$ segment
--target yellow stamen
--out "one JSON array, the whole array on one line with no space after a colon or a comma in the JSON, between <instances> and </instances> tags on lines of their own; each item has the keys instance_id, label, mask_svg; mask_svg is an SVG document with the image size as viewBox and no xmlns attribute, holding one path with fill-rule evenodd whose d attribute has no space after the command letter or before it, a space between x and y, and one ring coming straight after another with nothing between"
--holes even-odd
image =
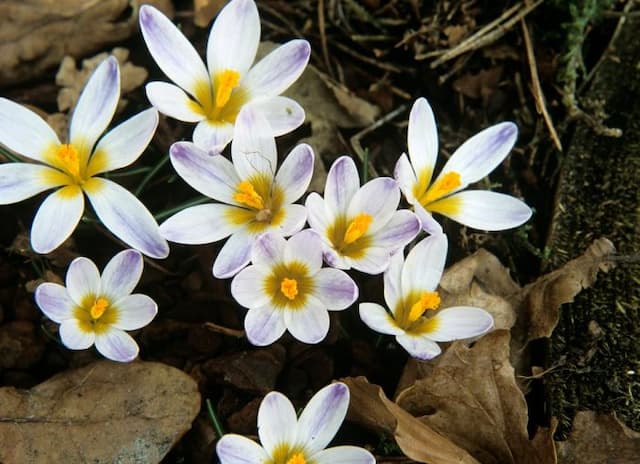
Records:
<instances>
[{"instance_id":1,"label":"yellow stamen","mask_svg":"<svg viewBox=\"0 0 640 464\"><path fill-rule=\"evenodd\" d=\"M296 279L291 279L284 277L281 282L280 290L283 295L290 300L294 300L298 294L298 287Z\"/></svg>"},{"instance_id":2,"label":"yellow stamen","mask_svg":"<svg viewBox=\"0 0 640 464\"><path fill-rule=\"evenodd\" d=\"M412 323L419 319L424 313L427 310L436 310L440 306L441 299L438 292L423 292L418 301L412 305L409 314L408 318L410 323Z\"/></svg>"},{"instance_id":3,"label":"yellow stamen","mask_svg":"<svg viewBox=\"0 0 640 464\"><path fill-rule=\"evenodd\" d=\"M370 215L362 213L356 216L350 223L344 235L344 243L348 245L354 242L361 237L366 233L373 219L374 218Z\"/></svg>"},{"instance_id":4,"label":"yellow stamen","mask_svg":"<svg viewBox=\"0 0 640 464\"><path fill-rule=\"evenodd\" d=\"M56 155L58 159L62 162L64 166L71 175L75 177L78 177L80 173L80 162L78 154L75 148L70 144L62 144L58 149Z\"/></svg>"},{"instance_id":5,"label":"yellow stamen","mask_svg":"<svg viewBox=\"0 0 640 464\"><path fill-rule=\"evenodd\" d=\"M240 74L236 71L227 69L218 74L216 81L217 87L215 91L215 104L216 108L222 108L227 104L231 96L233 90L238 84L240 80Z\"/></svg>"},{"instance_id":6,"label":"yellow stamen","mask_svg":"<svg viewBox=\"0 0 640 464\"><path fill-rule=\"evenodd\" d=\"M244 204L250 207L260 210L264 209L264 201L262 197L257 193L253 185L248 181L243 181L238 184L237 189L237 193L234 194L233 198L240 203Z\"/></svg>"},{"instance_id":7,"label":"yellow stamen","mask_svg":"<svg viewBox=\"0 0 640 464\"><path fill-rule=\"evenodd\" d=\"M420 200L421 204L425 206L434 201L450 193L462 184L460 174L456 172L449 172L431 186Z\"/></svg>"},{"instance_id":8,"label":"yellow stamen","mask_svg":"<svg viewBox=\"0 0 640 464\"><path fill-rule=\"evenodd\" d=\"M102 298L98 298L92 306L90 310L91 317L96 320L100 318L108 308L109 304L108 300Z\"/></svg>"},{"instance_id":9,"label":"yellow stamen","mask_svg":"<svg viewBox=\"0 0 640 464\"><path fill-rule=\"evenodd\" d=\"M286 464L306 464L306 462L307 462L302 453L295 453L294 455L289 458L286 462Z\"/></svg>"}]
</instances>

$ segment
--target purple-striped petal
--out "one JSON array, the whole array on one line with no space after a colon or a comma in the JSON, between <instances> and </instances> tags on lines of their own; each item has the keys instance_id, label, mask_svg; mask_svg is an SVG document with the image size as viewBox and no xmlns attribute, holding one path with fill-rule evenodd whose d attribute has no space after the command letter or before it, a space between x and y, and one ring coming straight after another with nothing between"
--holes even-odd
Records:
<instances>
[{"instance_id":1,"label":"purple-striped petal","mask_svg":"<svg viewBox=\"0 0 640 464\"><path fill-rule=\"evenodd\" d=\"M390 251L402 248L415 238L415 237L421 229L421 222L415 214L407 210L400 210L394 212L390 219L385 226L380 229L372 235L372 245L382 247L389 249Z\"/></svg>"},{"instance_id":2,"label":"purple-striped petal","mask_svg":"<svg viewBox=\"0 0 640 464\"><path fill-rule=\"evenodd\" d=\"M73 314L73 309L75 305L64 286L54 283L47 282L39 285L35 292L35 300L38 306L47 317L56 323L60 323L64 320L71 318Z\"/></svg>"},{"instance_id":3,"label":"purple-striped petal","mask_svg":"<svg viewBox=\"0 0 640 464\"><path fill-rule=\"evenodd\" d=\"M310 227L321 235L324 236L332 221L335 220L333 216L330 216L325 204L325 200L318 194L316 192L312 192L306 197L305 206L307 210L307 219Z\"/></svg>"},{"instance_id":4,"label":"purple-striped petal","mask_svg":"<svg viewBox=\"0 0 640 464\"><path fill-rule=\"evenodd\" d=\"M437 128L433 112L429 104L425 98L419 98L415 102L410 113L407 138L409 155L414 172L420 174L424 177L422 180L425 185L429 185L436 162L438 151L438 137Z\"/></svg>"},{"instance_id":5,"label":"purple-striped petal","mask_svg":"<svg viewBox=\"0 0 640 464\"><path fill-rule=\"evenodd\" d=\"M267 462L269 457L260 445L244 436L233 434L225 434L218 442L216 446L216 451L221 464L253 464Z\"/></svg>"},{"instance_id":6,"label":"purple-striped petal","mask_svg":"<svg viewBox=\"0 0 640 464\"><path fill-rule=\"evenodd\" d=\"M146 84L145 88L147 97L151 104L161 113L170 117L181 121L194 123L202 120L206 117L202 113L195 111L193 101L184 90L173 84L157 81Z\"/></svg>"},{"instance_id":7,"label":"purple-striped petal","mask_svg":"<svg viewBox=\"0 0 640 464\"><path fill-rule=\"evenodd\" d=\"M384 227L392 217L398 206L400 198L400 193L397 182L393 179L388 177L378 177L368 182L364 185L354 194L347 211L347 217L352 218L360 214L367 214L372 216L373 220L368 230L368 234L372 234Z\"/></svg>"},{"instance_id":8,"label":"purple-striped petal","mask_svg":"<svg viewBox=\"0 0 640 464\"><path fill-rule=\"evenodd\" d=\"M286 444L292 444L295 437L295 425L297 422L296 412L293 406L286 396L278 392L270 392L264 398L261 403L259 408L257 421L258 425L258 432L261 444L269 455L273 456L279 445Z\"/></svg>"},{"instance_id":9,"label":"purple-striped petal","mask_svg":"<svg viewBox=\"0 0 640 464\"><path fill-rule=\"evenodd\" d=\"M270 306L262 306L264 307L252 308L247 312L244 322L245 332L250 343L257 346L264 346L272 344L282 336L286 329L283 313Z\"/></svg>"},{"instance_id":10,"label":"purple-striped petal","mask_svg":"<svg viewBox=\"0 0 640 464\"><path fill-rule=\"evenodd\" d=\"M256 238L251 249L251 262L256 265L268 267L270 268L284 261L286 245L286 240L278 234L271 232L266 232Z\"/></svg>"},{"instance_id":11,"label":"purple-striped petal","mask_svg":"<svg viewBox=\"0 0 640 464\"><path fill-rule=\"evenodd\" d=\"M128 191L119 185L109 180L95 177L84 184L85 191L97 215L106 227L121 240L133 248L137 249L147 256L154 258L165 258L169 253L169 246L165 239L160 235L157 223L151 214L141 202Z\"/></svg>"},{"instance_id":12,"label":"purple-striped petal","mask_svg":"<svg viewBox=\"0 0 640 464\"><path fill-rule=\"evenodd\" d=\"M250 106L246 106L239 113L236 122L231 150L233 163L240 178L246 180L257 175L262 175L270 179L274 179L277 162L277 154L275 140L268 122L264 116Z\"/></svg>"},{"instance_id":13,"label":"purple-striped petal","mask_svg":"<svg viewBox=\"0 0 640 464\"><path fill-rule=\"evenodd\" d=\"M251 107L262 113L268 121L274 136L279 136L290 133L301 125L305 119L305 111L298 103L290 98L281 96L275 96L270 98L262 98L250 103Z\"/></svg>"},{"instance_id":14,"label":"purple-striped petal","mask_svg":"<svg viewBox=\"0 0 640 464\"><path fill-rule=\"evenodd\" d=\"M369 246L363 255L358 257L350 257L348 258L352 268L371 275L376 275L385 271L388 267L390 263L390 256L391 252L388 248L376 246Z\"/></svg>"},{"instance_id":15,"label":"purple-striped petal","mask_svg":"<svg viewBox=\"0 0 640 464\"><path fill-rule=\"evenodd\" d=\"M271 297L265 292L264 287L265 275L263 271L264 267L252 265L242 269L233 279L231 283L231 293L234 299L242 306L248 308L258 308L266 305L271 301Z\"/></svg>"},{"instance_id":16,"label":"purple-striped petal","mask_svg":"<svg viewBox=\"0 0 640 464\"><path fill-rule=\"evenodd\" d=\"M402 292L405 296L410 292L416 292L421 293L427 291L432 291L436 289L440 281L445 264L448 246L447 236L443 234L426 237L413 247L407 256L402 271Z\"/></svg>"},{"instance_id":17,"label":"purple-striped petal","mask_svg":"<svg viewBox=\"0 0 640 464\"><path fill-rule=\"evenodd\" d=\"M225 244L221 249L213 265L213 276L219 279L230 278L237 274L238 272L249 264L251 255L251 246L255 238L244 229L240 229L229 237Z\"/></svg>"},{"instance_id":18,"label":"purple-striped petal","mask_svg":"<svg viewBox=\"0 0 640 464\"><path fill-rule=\"evenodd\" d=\"M419 202L414 195L414 187L416 186L417 180L416 175L407 155L403 153L398 160L394 169L394 177L407 201L409 203L413 205Z\"/></svg>"},{"instance_id":19,"label":"purple-striped petal","mask_svg":"<svg viewBox=\"0 0 640 464\"><path fill-rule=\"evenodd\" d=\"M428 360L438 356L441 352L441 348L434 341L422 336L413 336L404 334L402 335L397 335L396 339L398 342L412 357L423 360Z\"/></svg>"},{"instance_id":20,"label":"purple-striped petal","mask_svg":"<svg viewBox=\"0 0 640 464\"><path fill-rule=\"evenodd\" d=\"M311 147L306 144L300 144L295 147L284 160L277 173L275 179L275 183L282 188L284 195L284 203L291 203L297 200L306 192L312 177L315 156Z\"/></svg>"},{"instance_id":21,"label":"purple-striped petal","mask_svg":"<svg viewBox=\"0 0 640 464\"><path fill-rule=\"evenodd\" d=\"M31 230L31 245L36 252L44 254L48 253L59 247L74 231L84 211L84 199L81 189L75 185L71 185L62 188L49 195L40 206L34 219Z\"/></svg>"},{"instance_id":22,"label":"purple-striped petal","mask_svg":"<svg viewBox=\"0 0 640 464\"><path fill-rule=\"evenodd\" d=\"M203 244L212 243L223 239L238 231L243 226L235 224L228 219L239 207L218 204L205 204L187 208L173 215L160 225L160 234L169 241L184 244Z\"/></svg>"},{"instance_id":23,"label":"purple-striped petal","mask_svg":"<svg viewBox=\"0 0 640 464\"><path fill-rule=\"evenodd\" d=\"M234 135L234 125L228 122L220 122L203 119L196 126L193 135L193 143L206 152L210 156L214 156L220 154L232 139Z\"/></svg>"},{"instance_id":24,"label":"purple-striped petal","mask_svg":"<svg viewBox=\"0 0 640 464\"><path fill-rule=\"evenodd\" d=\"M131 336L119 329L111 327L108 331L95 335L95 344L96 348L102 355L108 359L119 362L129 362L134 360L138 355L139 350L138 346Z\"/></svg>"},{"instance_id":25,"label":"purple-striped petal","mask_svg":"<svg viewBox=\"0 0 640 464\"><path fill-rule=\"evenodd\" d=\"M113 257L106 265L101 275L101 283L102 281L101 293L109 298L110 302L115 302L126 296L131 294L141 277L143 270L143 258L137 250L129 249L120 252Z\"/></svg>"},{"instance_id":26,"label":"purple-striped petal","mask_svg":"<svg viewBox=\"0 0 640 464\"><path fill-rule=\"evenodd\" d=\"M361 303L359 306L359 314L361 319L368 327L377 332L390 335L400 335L404 333L404 330L398 327L390 313L385 310L382 306L374 303Z\"/></svg>"},{"instance_id":27,"label":"purple-striped petal","mask_svg":"<svg viewBox=\"0 0 640 464\"><path fill-rule=\"evenodd\" d=\"M344 384L339 382L324 387L313 396L303 411L298 422L298 436L299 444L312 455L326 447L338 431L346 415L350 396L348 387Z\"/></svg>"},{"instance_id":28,"label":"purple-striped petal","mask_svg":"<svg viewBox=\"0 0 640 464\"><path fill-rule=\"evenodd\" d=\"M358 287L351 277L341 270L328 268L318 270L314 277L315 296L322 301L323 305L329 310L344 310L353 304L358 297Z\"/></svg>"},{"instance_id":29,"label":"purple-striped petal","mask_svg":"<svg viewBox=\"0 0 640 464\"><path fill-rule=\"evenodd\" d=\"M282 222L271 228L272 231L276 232L284 237L290 236L302 230L306 221L307 215L307 210L303 205L295 204L288 204L281 207L283 214L283 218Z\"/></svg>"},{"instance_id":30,"label":"purple-striped petal","mask_svg":"<svg viewBox=\"0 0 640 464\"><path fill-rule=\"evenodd\" d=\"M426 232L431 235L436 235L444 233L442 227L438 221L433 217L431 213L424 208L421 204L416 202L413 206L414 206L414 211L420 220L421 222L422 229Z\"/></svg>"},{"instance_id":31,"label":"purple-striped petal","mask_svg":"<svg viewBox=\"0 0 640 464\"><path fill-rule=\"evenodd\" d=\"M323 450L312 456L313 462L317 464L375 464L376 461L374 456L368 451L366 449L354 446L339 446Z\"/></svg>"},{"instance_id":32,"label":"purple-striped petal","mask_svg":"<svg viewBox=\"0 0 640 464\"><path fill-rule=\"evenodd\" d=\"M101 281L99 272L95 264L89 259L84 257L80 257L73 260L69 266L66 276L66 289L72 299L78 306L82 306L86 297L91 296L95 299L101 292Z\"/></svg>"},{"instance_id":33,"label":"purple-striped petal","mask_svg":"<svg viewBox=\"0 0 640 464\"><path fill-rule=\"evenodd\" d=\"M422 334L434 341L444 342L475 337L484 334L493 327L493 318L488 312L482 309L473 307L451 307L442 310L430 319L433 323L429 324L430 330Z\"/></svg>"},{"instance_id":34,"label":"purple-striped petal","mask_svg":"<svg viewBox=\"0 0 640 464\"><path fill-rule=\"evenodd\" d=\"M289 263L294 261L305 265L308 272L312 275L319 271L322 266L323 259L322 254L322 240L316 233L308 228L290 237L284 246L283 255L284 262Z\"/></svg>"},{"instance_id":35,"label":"purple-striped petal","mask_svg":"<svg viewBox=\"0 0 640 464\"><path fill-rule=\"evenodd\" d=\"M352 158L348 156L343 156L334 161L327 176L324 194L327 209L335 215L346 214L348 208L353 197L360 188L360 181L358 172L355 164Z\"/></svg>"},{"instance_id":36,"label":"purple-striped petal","mask_svg":"<svg viewBox=\"0 0 640 464\"><path fill-rule=\"evenodd\" d=\"M328 312L321 300L312 295L308 295L303 307L298 308L294 311L288 310L284 312L284 319L286 327L293 337L304 343L313 344L321 342L326 336L329 330L330 320Z\"/></svg>"},{"instance_id":37,"label":"purple-striped petal","mask_svg":"<svg viewBox=\"0 0 640 464\"><path fill-rule=\"evenodd\" d=\"M402 269L404 265L404 256L402 250L397 250L391 257L389 266L384 273L383 279L384 283L384 296L386 304L392 313L398 308L402 298L402 282L401 278L402 274Z\"/></svg>"},{"instance_id":38,"label":"purple-striped petal","mask_svg":"<svg viewBox=\"0 0 640 464\"><path fill-rule=\"evenodd\" d=\"M89 348L94 344L95 338L95 332L85 332L80 326L80 320L73 318L62 320L59 330L59 334L62 342L67 348L74 350L81 350Z\"/></svg>"},{"instance_id":39,"label":"purple-striped petal","mask_svg":"<svg viewBox=\"0 0 640 464\"><path fill-rule=\"evenodd\" d=\"M113 327L123 330L136 330L146 326L153 320L157 313L157 305L153 299L146 295L140 294L128 295L114 302L113 305L117 312L117 320L113 323Z\"/></svg>"},{"instance_id":40,"label":"purple-striped petal","mask_svg":"<svg viewBox=\"0 0 640 464\"><path fill-rule=\"evenodd\" d=\"M8 163L0 165L0 204L3 205L15 203L31 197L43 191L69 183L70 179L64 174L59 171L46 166L36 164L24 163Z\"/></svg>"},{"instance_id":41,"label":"purple-striped petal","mask_svg":"<svg viewBox=\"0 0 640 464\"><path fill-rule=\"evenodd\" d=\"M297 38L278 47L262 59L251 68L241 83L253 96L268 97L279 95L298 79L307 65L310 55L310 46L308 42Z\"/></svg>"}]
</instances>

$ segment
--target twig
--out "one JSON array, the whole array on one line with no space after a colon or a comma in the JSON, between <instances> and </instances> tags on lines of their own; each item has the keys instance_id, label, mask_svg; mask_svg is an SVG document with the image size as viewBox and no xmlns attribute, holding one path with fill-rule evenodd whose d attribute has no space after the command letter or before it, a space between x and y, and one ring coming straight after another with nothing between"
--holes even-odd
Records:
<instances>
[{"instance_id":1,"label":"twig","mask_svg":"<svg viewBox=\"0 0 640 464\"><path fill-rule=\"evenodd\" d=\"M345 53L353 57L366 63L381 69L392 73L399 74L407 72L412 72L415 70L412 68L403 68L368 57L361 54L355 51L351 48L347 46L336 41L333 45Z\"/></svg>"},{"instance_id":2,"label":"twig","mask_svg":"<svg viewBox=\"0 0 640 464\"><path fill-rule=\"evenodd\" d=\"M326 68L329 74L333 78L335 78L335 74L331 65L328 48L325 26L324 0L319 0L317 9L318 15L318 27L319 29L322 53Z\"/></svg>"},{"instance_id":3,"label":"twig","mask_svg":"<svg viewBox=\"0 0 640 464\"><path fill-rule=\"evenodd\" d=\"M229 328L210 322L205 322L204 325L205 328L213 332L237 338L244 338L246 333L242 330L238 330Z\"/></svg>"},{"instance_id":4,"label":"twig","mask_svg":"<svg viewBox=\"0 0 640 464\"><path fill-rule=\"evenodd\" d=\"M521 24L527 55L527 59L531 75L532 84L531 89L535 102L538 113L542 115L552 140L558 151L562 152L562 145L552 120L548 112L544 95L541 87L532 43L526 22L523 17Z\"/></svg>"}]
</instances>

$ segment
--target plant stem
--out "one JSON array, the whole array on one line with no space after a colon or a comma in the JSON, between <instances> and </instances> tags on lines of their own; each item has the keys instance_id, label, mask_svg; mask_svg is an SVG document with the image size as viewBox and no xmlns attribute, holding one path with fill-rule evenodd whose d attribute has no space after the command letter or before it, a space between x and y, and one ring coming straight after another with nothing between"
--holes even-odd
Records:
<instances>
[{"instance_id":1,"label":"plant stem","mask_svg":"<svg viewBox=\"0 0 640 464\"><path fill-rule=\"evenodd\" d=\"M134 192L134 196L138 197L144 189L145 187L157 173L170 159L169 155L165 155L147 174L142 180Z\"/></svg>"},{"instance_id":2,"label":"plant stem","mask_svg":"<svg viewBox=\"0 0 640 464\"><path fill-rule=\"evenodd\" d=\"M218 436L218 438L222 437L225 433L223 428L216 414L209 398L206 398L206 404L207 410L215 431Z\"/></svg>"},{"instance_id":3,"label":"plant stem","mask_svg":"<svg viewBox=\"0 0 640 464\"><path fill-rule=\"evenodd\" d=\"M170 209L164 210L154 215L155 220L160 220L165 218L188 207L198 205L211 200L207 197L203 197L183 203Z\"/></svg>"}]
</instances>

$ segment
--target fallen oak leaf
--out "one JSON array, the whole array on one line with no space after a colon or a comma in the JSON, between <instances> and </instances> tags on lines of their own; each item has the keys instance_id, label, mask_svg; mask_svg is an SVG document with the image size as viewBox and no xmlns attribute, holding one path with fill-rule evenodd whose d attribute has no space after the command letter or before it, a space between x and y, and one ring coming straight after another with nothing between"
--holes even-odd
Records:
<instances>
[{"instance_id":1,"label":"fallen oak leaf","mask_svg":"<svg viewBox=\"0 0 640 464\"><path fill-rule=\"evenodd\" d=\"M79 369L64 372L29 390L19 390L10 387L0 388L0 462L5 464L67 462L92 462L97 463L130 462L157 463L167 454L173 445L190 427L200 408L200 396L195 382L187 375L176 369L160 363L138 362L123 364L106 361L99 361Z\"/></svg>"}]
</instances>

